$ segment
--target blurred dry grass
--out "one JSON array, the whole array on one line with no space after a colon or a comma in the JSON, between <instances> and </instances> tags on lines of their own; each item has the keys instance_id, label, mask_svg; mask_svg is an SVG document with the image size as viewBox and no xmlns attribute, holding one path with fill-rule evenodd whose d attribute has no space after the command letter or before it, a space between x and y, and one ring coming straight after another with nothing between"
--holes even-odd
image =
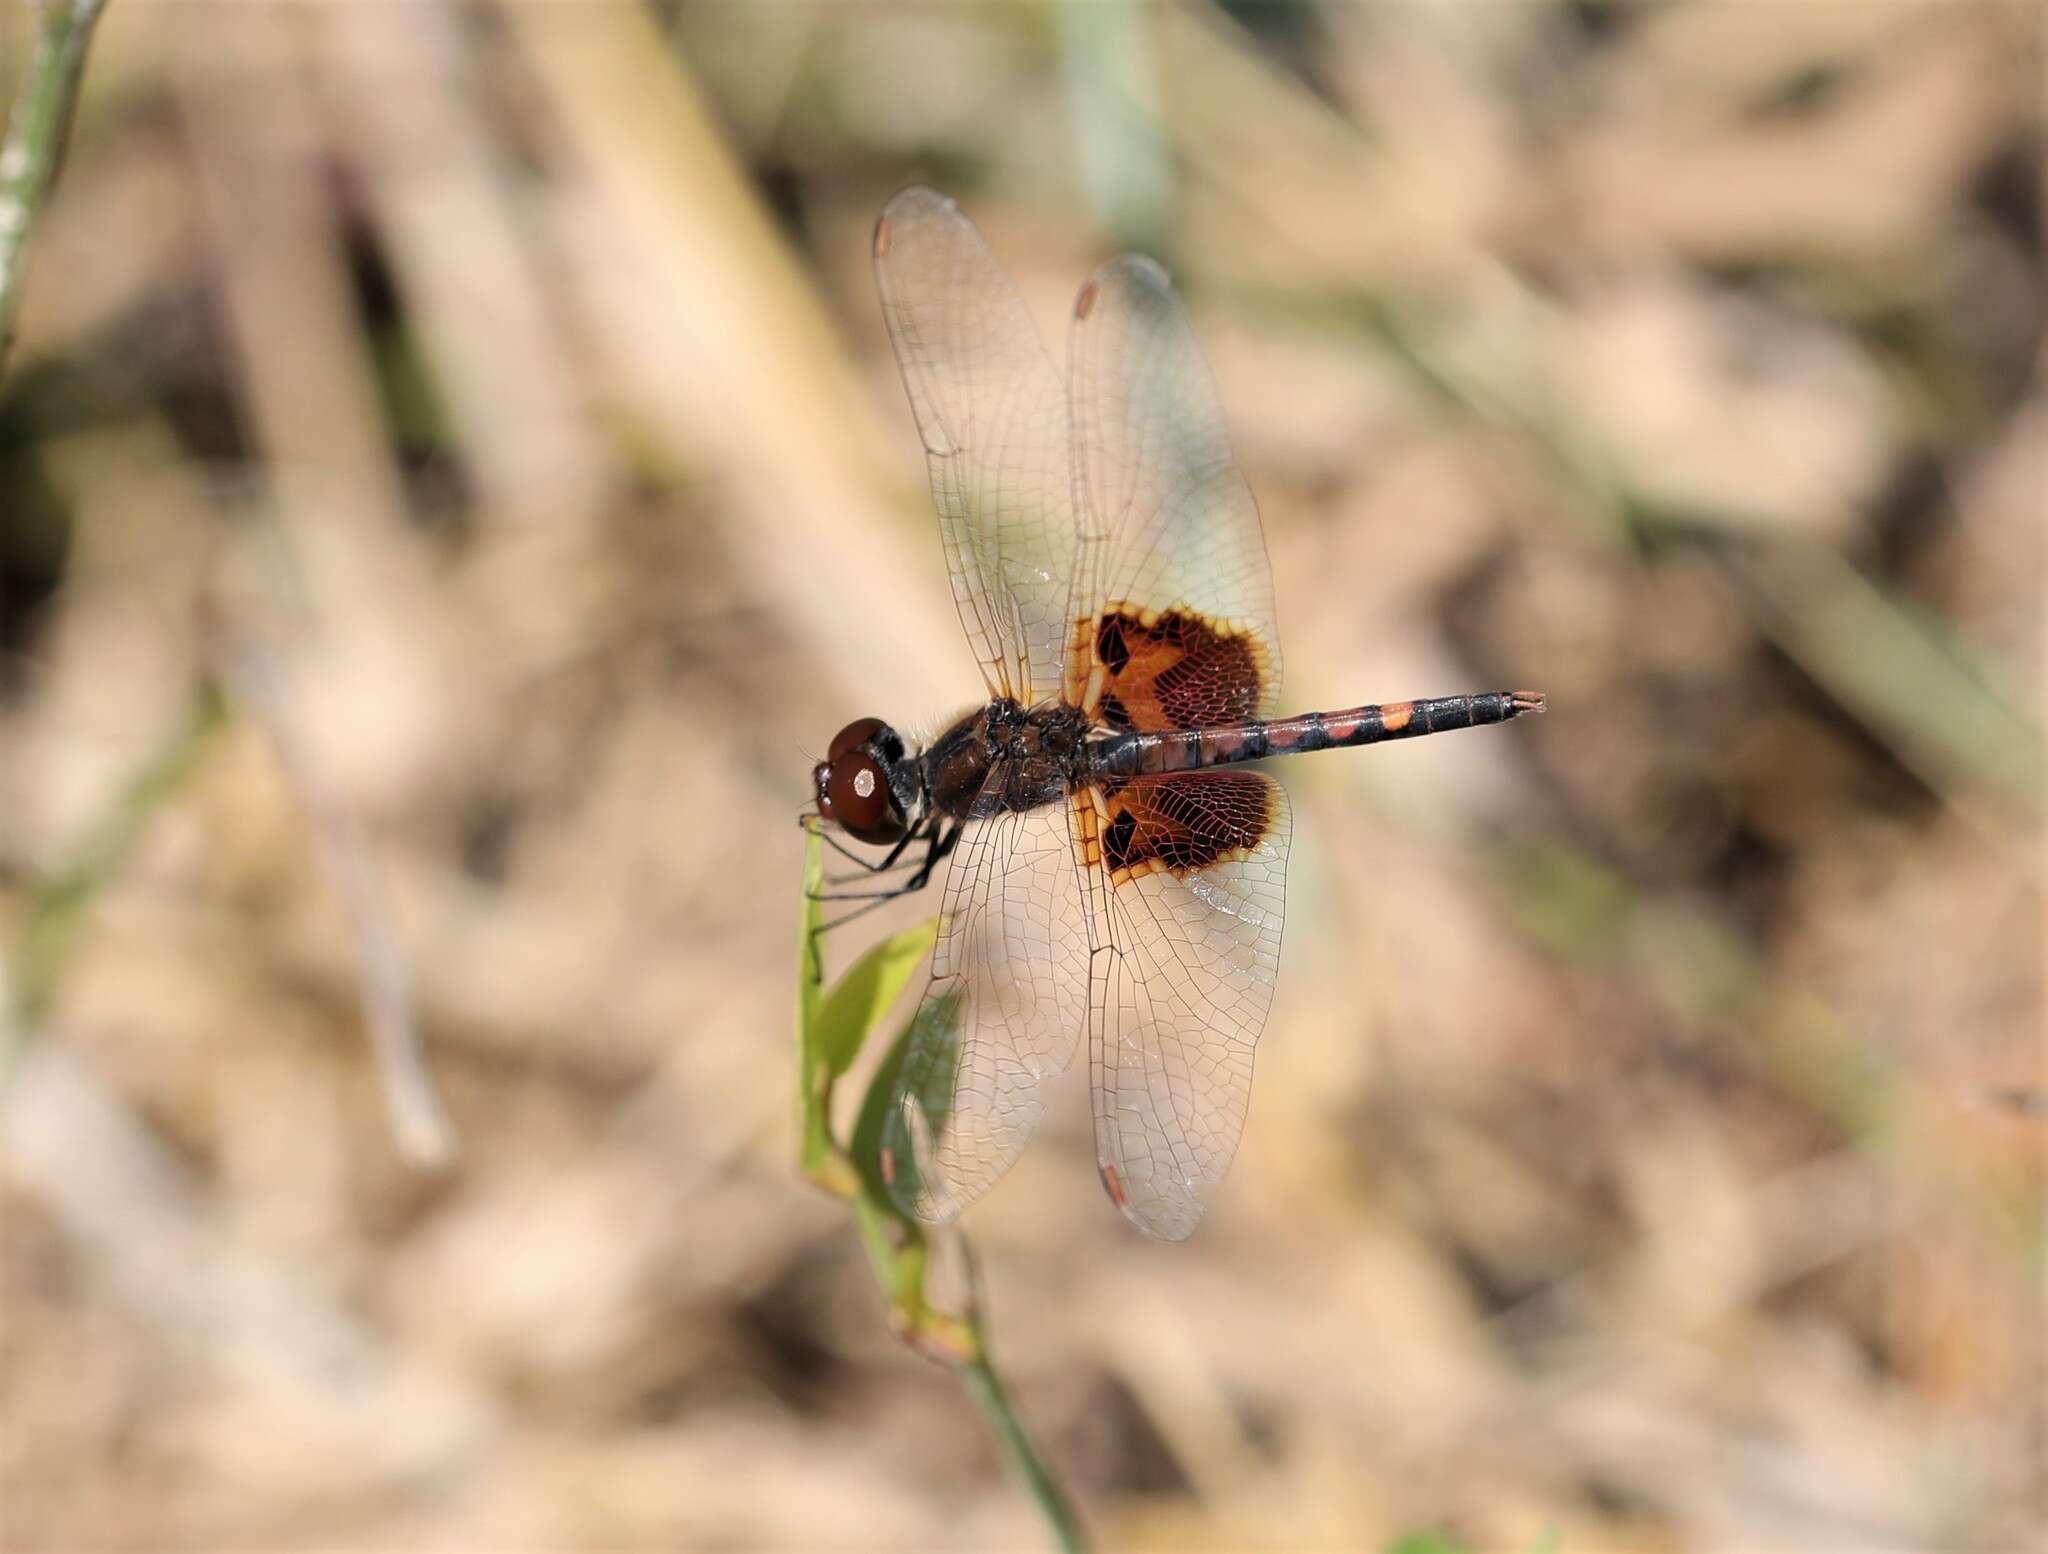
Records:
<instances>
[{"instance_id":1,"label":"blurred dry grass","mask_svg":"<svg viewBox=\"0 0 2048 1554\"><path fill-rule=\"evenodd\" d=\"M891 1345L848 1226L793 1175L788 970L806 756L854 714L930 721L974 694L864 261L872 213L913 176L960 195L1055 330L1085 269L1119 243L1160 252L1188 290L1264 510L1298 707L1524 683L1551 693L1539 724L1296 766L1289 944L1248 1135L1230 1186L1192 1244L1141 1244L1099 1200L1077 1076L1014 1176L977 1211L1001 1357L1108 1546L1358 1548L1435 1525L1480 1548L2020 1548L2048 1514L2042 1403L2042 910L2042 12L2016 2L1078 8L698 4L113 3L0 398L0 927L9 942L135 773L185 725L224 636L269 666L309 767L361 824L463 1155L436 1176L398 1163L367 1051L351 926L262 709L239 702L89 919L6 1093L0 1491L7 1548L1014 1547L1041 1537L949 1378ZM19 71L26 7L0 17L0 86Z\"/></svg>"}]
</instances>

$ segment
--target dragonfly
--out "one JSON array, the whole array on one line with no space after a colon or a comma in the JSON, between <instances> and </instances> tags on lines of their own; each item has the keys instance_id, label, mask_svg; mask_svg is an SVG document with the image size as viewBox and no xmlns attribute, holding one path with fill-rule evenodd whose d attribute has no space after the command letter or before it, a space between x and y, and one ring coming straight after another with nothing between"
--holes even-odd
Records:
<instances>
[{"instance_id":1,"label":"dragonfly","mask_svg":"<svg viewBox=\"0 0 2048 1554\"><path fill-rule=\"evenodd\" d=\"M945 865L938 941L884 1115L878 1167L900 1209L924 1222L949 1221L1009 1170L1042 1114L1044 1083L1069 1067L1086 1032L1099 1175L1111 1201L1142 1232L1173 1241L1190 1235L1230 1164L1246 1122L1256 1048L1272 1002L1280 956L1291 817L1284 788L1249 762L1504 722L1544 708L1541 693L1495 691L1277 716L1282 672L1272 579L1256 502L1233 454L1218 392L1166 270L1139 254L1109 260L1080 289L1072 309L1066 373L1049 356L1021 294L957 204L932 189L912 186L890 199L874 228L872 257L884 318L925 450L951 592L988 695L920 747L877 716L847 723L815 766L808 824L861 869L836 875L826 899L861 902L848 917L927 885Z\"/></svg>"}]
</instances>

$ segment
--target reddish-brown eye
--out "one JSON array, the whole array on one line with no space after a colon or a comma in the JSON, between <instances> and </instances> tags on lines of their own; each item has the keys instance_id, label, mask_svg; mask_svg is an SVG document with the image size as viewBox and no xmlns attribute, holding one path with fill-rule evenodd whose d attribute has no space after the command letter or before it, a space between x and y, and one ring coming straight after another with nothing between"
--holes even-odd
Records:
<instances>
[{"instance_id":1,"label":"reddish-brown eye","mask_svg":"<svg viewBox=\"0 0 2048 1554\"><path fill-rule=\"evenodd\" d=\"M858 720L844 727L831 741L828 751L828 760L835 762L851 748L865 742L881 731L885 727L879 718L870 717Z\"/></svg>"},{"instance_id":2,"label":"reddish-brown eye","mask_svg":"<svg viewBox=\"0 0 2048 1554\"><path fill-rule=\"evenodd\" d=\"M855 749L833 760L821 797L821 809L858 840L875 845L886 845L901 839L905 832L905 821L880 765L866 753Z\"/></svg>"}]
</instances>

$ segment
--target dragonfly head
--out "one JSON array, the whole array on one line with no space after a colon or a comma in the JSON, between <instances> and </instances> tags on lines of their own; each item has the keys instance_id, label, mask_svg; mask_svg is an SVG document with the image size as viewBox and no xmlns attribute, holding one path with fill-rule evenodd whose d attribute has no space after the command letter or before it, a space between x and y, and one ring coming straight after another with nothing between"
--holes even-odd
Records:
<instances>
[{"instance_id":1,"label":"dragonfly head","mask_svg":"<svg viewBox=\"0 0 2048 1554\"><path fill-rule=\"evenodd\" d=\"M827 758L814 767L814 782L819 812L825 820L836 823L859 842L885 847L900 842L910 830L919 787L914 762L907 758L904 742L894 730L877 718L864 718L847 725L832 739Z\"/></svg>"}]
</instances>

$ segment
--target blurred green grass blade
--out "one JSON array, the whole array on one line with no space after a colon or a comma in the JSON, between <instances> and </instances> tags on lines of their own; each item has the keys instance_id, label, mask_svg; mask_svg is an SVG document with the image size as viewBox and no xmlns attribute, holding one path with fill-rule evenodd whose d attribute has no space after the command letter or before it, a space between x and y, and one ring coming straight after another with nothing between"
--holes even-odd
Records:
<instances>
[{"instance_id":1,"label":"blurred green grass blade","mask_svg":"<svg viewBox=\"0 0 2048 1554\"><path fill-rule=\"evenodd\" d=\"M1431 1530L1403 1534L1387 1545L1386 1554L1471 1554L1470 1547L1453 1535ZM1553 1528L1543 1534L1532 1547L1531 1554L1558 1554L1558 1536Z\"/></svg>"},{"instance_id":2,"label":"blurred green grass blade","mask_svg":"<svg viewBox=\"0 0 2048 1554\"><path fill-rule=\"evenodd\" d=\"M199 685L182 720L144 761L68 859L32 890L16 944L13 1026L4 1056L10 1059L18 1042L27 1038L44 1020L94 904L119 876L163 805L178 792L195 768L206 741L226 720L226 706L217 687L209 681Z\"/></svg>"},{"instance_id":3,"label":"blurred green grass blade","mask_svg":"<svg viewBox=\"0 0 2048 1554\"><path fill-rule=\"evenodd\" d=\"M1627 882L1612 867L1579 850L1537 836L1504 853L1508 900L1521 930L1554 954L1583 965L1611 962L1621 951L1633 902Z\"/></svg>"},{"instance_id":4,"label":"blurred green grass blade","mask_svg":"<svg viewBox=\"0 0 2048 1554\"><path fill-rule=\"evenodd\" d=\"M85 64L86 49L105 0L44 0L35 19L36 43L16 89L18 94L6 121L4 141L0 141L0 362L4 362L13 338L30 235L59 170Z\"/></svg>"},{"instance_id":5,"label":"blurred green grass blade","mask_svg":"<svg viewBox=\"0 0 2048 1554\"><path fill-rule=\"evenodd\" d=\"M1054 7L1060 66L1083 190L1094 219L1116 242L1167 258L1173 173L1161 121L1150 8L1133 0L1086 0Z\"/></svg>"},{"instance_id":6,"label":"blurred green grass blade","mask_svg":"<svg viewBox=\"0 0 2048 1554\"><path fill-rule=\"evenodd\" d=\"M854 1163L869 1194L907 1222L915 1222L909 1208L920 1197L921 1179L916 1150L901 1098L913 1095L934 1137L942 1128L950 1109L958 1056L959 999L948 993L925 1001L902 1032L869 1085L856 1124L851 1145Z\"/></svg>"},{"instance_id":7,"label":"blurred green grass blade","mask_svg":"<svg viewBox=\"0 0 2048 1554\"><path fill-rule=\"evenodd\" d=\"M834 1078L846 1073L871 1031L892 1006L935 942L939 920L934 918L872 946L835 985L814 1017L813 1042L819 1057Z\"/></svg>"},{"instance_id":8,"label":"blurred green grass blade","mask_svg":"<svg viewBox=\"0 0 2048 1554\"><path fill-rule=\"evenodd\" d=\"M1936 621L1885 590L1841 556L1824 546L1781 542L1760 546L1732 544L1714 550L1750 594L1766 628L1795 661L1880 734L1923 779L1951 798L1959 781L1987 789L2011 812L2039 823L2044 775L2040 729L2018 710L2018 697L2000 692L1988 671Z\"/></svg>"},{"instance_id":9,"label":"blurred green grass blade","mask_svg":"<svg viewBox=\"0 0 2048 1554\"><path fill-rule=\"evenodd\" d=\"M2008 815L2039 826L2048 765L2044 765L2041 726L2024 712L2024 697L1930 611L1916 607L1825 544L1782 536L1758 537L1722 513L1682 510L1630 490L1620 495L1630 526L1645 545L1688 545L1713 559L1736 582L1759 629L1934 790L1953 803L1975 793L1992 798Z\"/></svg>"},{"instance_id":10,"label":"blurred green grass blade","mask_svg":"<svg viewBox=\"0 0 2048 1554\"><path fill-rule=\"evenodd\" d=\"M1388 1545L1385 1554L1469 1554L1468 1547L1454 1537L1433 1530L1403 1534Z\"/></svg>"},{"instance_id":11,"label":"blurred green grass blade","mask_svg":"<svg viewBox=\"0 0 2048 1554\"><path fill-rule=\"evenodd\" d=\"M426 348L415 330L402 324L378 329L367 337L372 372L388 431L399 448L415 455L452 449L457 440L444 395Z\"/></svg>"}]
</instances>

